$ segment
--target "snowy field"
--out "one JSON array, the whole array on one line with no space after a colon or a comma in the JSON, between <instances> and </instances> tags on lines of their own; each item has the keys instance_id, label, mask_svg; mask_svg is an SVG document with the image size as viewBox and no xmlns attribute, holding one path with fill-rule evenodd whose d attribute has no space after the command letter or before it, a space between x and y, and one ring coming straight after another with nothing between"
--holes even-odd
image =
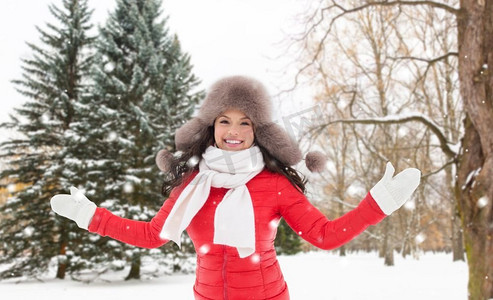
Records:
<instances>
[{"instance_id":1,"label":"snowy field","mask_svg":"<svg viewBox=\"0 0 493 300\"><path fill-rule=\"evenodd\" d=\"M376 254L361 253L340 257L334 253L322 252L312 252L289 256L280 256L279 260L293 300L384 300L388 299L411 300L467 300L467 265L463 262L452 262L451 254L422 254L419 259L406 258L396 255L395 260L396 265L392 267L385 267L382 260L377 258ZM128 282L116 279L111 282L101 282L86 284L69 280L50 280L43 282L30 282L12 283L0 282L1 299L61 299L76 300L101 299L114 300L159 299L188 300L193 299L192 287L195 275L174 275L154 279Z\"/></svg>"}]
</instances>

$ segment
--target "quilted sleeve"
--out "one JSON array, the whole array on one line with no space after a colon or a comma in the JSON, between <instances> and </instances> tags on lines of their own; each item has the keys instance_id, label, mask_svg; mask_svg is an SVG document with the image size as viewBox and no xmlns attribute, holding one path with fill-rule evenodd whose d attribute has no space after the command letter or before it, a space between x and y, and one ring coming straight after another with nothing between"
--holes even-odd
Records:
<instances>
[{"instance_id":1,"label":"quilted sleeve","mask_svg":"<svg viewBox=\"0 0 493 300\"><path fill-rule=\"evenodd\" d=\"M162 246L170 240L164 240L159 237L160 233L165 221L181 192L192 178L188 178L182 185L172 190L170 196L164 203L158 212L149 222L137 221L116 216L105 208L97 208L95 213L88 228L89 231L103 236L107 236L125 243L144 248L156 248Z\"/></svg>"},{"instance_id":2,"label":"quilted sleeve","mask_svg":"<svg viewBox=\"0 0 493 300\"><path fill-rule=\"evenodd\" d=\"M278 193L278 206L280 214L286 221L289 226L301 237L316 247L327 250L336 248L344 245L366 229L368 226L376 224L386 217L369 192L356 208L348 212L344 215L334 220L330 220L308 201L304 194L292 185L286 177L280 176L277 183Z\"/></svg>"}]
</instances>

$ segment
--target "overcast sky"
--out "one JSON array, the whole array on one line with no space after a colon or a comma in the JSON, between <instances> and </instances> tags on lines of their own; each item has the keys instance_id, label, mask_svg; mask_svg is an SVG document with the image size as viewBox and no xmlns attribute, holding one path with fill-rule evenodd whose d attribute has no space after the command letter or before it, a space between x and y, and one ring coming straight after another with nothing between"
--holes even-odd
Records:
<instances>
[{"instance_id":1,"label":"overcast sky","mask_svg":"<svg viewBox=\"0 0 493 300\"><path fill-rule=\"evenodd\" d=\"M286 75L281 75L292 58L282 55L286 48L281 42L290 34L298 32L301 28L295 17L306 8L306 1L291 0L163 0L163 13L169 17L168 26L171 32L176 33L181 41L183 50L191 55L194 72L202 81L203 89L219 78L227 75L240 74L253 76L264 82L272 94L277 94L282 86L287 87L292 79L293 70ZM50 3L61 4L62 0L2 0L2 8L0 12L0 41L2 46L0 50L0 81L1 99L0 122L6 121L13 107L19 107L25 99L14 90L10 80L21 76L20 59L29 57L32 53L25 42L37 42L39 38L35 26L45 28L45 23L55 21L47 9ZM94 9L93 20L95 24L103 25L107 17L107 13L114 8L116 0L89 0L90 7ZM309 100L299 96L288 95L286 99L298 103Z\"/></svg>"}]
</instances>

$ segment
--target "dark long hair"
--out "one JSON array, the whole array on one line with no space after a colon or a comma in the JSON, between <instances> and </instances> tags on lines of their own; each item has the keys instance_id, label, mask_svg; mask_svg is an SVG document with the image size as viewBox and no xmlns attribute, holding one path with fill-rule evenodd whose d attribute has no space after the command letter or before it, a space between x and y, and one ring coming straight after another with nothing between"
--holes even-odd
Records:
<instances>
[{"instance_id":1,"label":"dark long hair","mask_svg":"<svg viewBox=\"0 0 493 300\"><path fill-rule=\"evenodd\" d=\"M207 147L214 144L214 129L213 125L208 127L204 127L201 132L196 135L200 138L186 151L180 154L179 157L174 157L170 164L170 170L162 186L162 195L167 197L173 188L182 184L184 179L191 173L199 168L198 162L201 158ZM256 143L262 153L265 165L268 170L272 172L284 175L290 182L294 186L304 193L306 188L305 185L307 181L299 172L290 166L284 164L272 155L261 145ZM196 163L190 163L194 161Z\"/></svg>"}]
</instances>

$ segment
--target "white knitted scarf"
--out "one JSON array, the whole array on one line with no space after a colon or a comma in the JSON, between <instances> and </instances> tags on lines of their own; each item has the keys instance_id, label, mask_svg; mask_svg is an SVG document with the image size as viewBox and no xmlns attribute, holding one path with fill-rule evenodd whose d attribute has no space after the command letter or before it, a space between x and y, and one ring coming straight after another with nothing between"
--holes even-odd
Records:
<instances>
[{"instance_id":1,"label":"white knitted scarf","mask_svg":"<svg viewBox=\"0 0 493 300\"><path fill-rule=\"evenodd\" d=\"M236 247L241 258L251 255L255 250L255 222L252 201L246 183L263 170L264 164L262 154L257 146L238 151L226 151L209 145L199 164L199 172L196 176L184 189L178 198L166 220L159 236L164 239L172 240L180 246L180 235L187 228L191 221L207 200L212 187L229 189L216 209L214 220L214 243Z\"/></svg>"}]
</instances>

